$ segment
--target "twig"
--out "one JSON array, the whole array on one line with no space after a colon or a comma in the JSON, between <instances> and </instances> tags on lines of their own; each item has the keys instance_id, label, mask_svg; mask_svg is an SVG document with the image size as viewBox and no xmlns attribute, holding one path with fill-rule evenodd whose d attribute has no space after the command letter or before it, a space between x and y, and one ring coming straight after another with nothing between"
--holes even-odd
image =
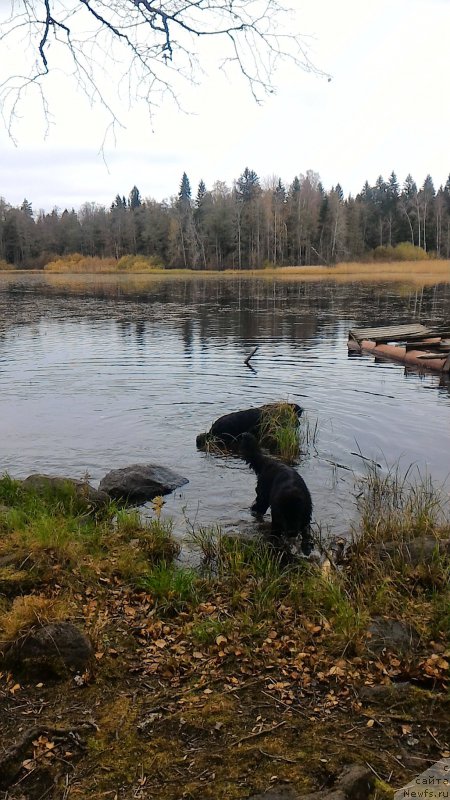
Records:
<instances>
[{"instance_id":1,"label":"twig","mask_svg":"<svg viewBox=\"0 0 450 800\"><path fill-rule=\"evenodd\" d=\"M235 746L238 745L244 741L255 738L261 735L265 735L266 734L271 733L278 728L285 725L286 723L285 721L281 721L281 722L269 728L264 728L259 731L253 733L243 737L238 740L233 742L231 746Z\"/></svg>"},{"instance_id":2,"label":"twig","mask_svg":"<svg viewBox=\"0 0 450 800\"><path fill-rule=\"evenodd\" d=\"M284 706L288 709L296 712L304 716L309 718L309 714L299 708L290 705L285 702L279 698L275 697L267 692L262 691L262 695L263 694L270 698L273 702L278 703Z\"/></svg>"},{"instance_id":3,"label":"twig","mask_svg":"<svg viewBox=\"0 0 450 800\"><path fill-rule=\"evenodd\" d=\"M81 726L64 729L44 725L26 730L17 743L8 748L0 759L0 775L7 775L13 767L15 762L20 758L34 740L45 734L53 735L62 738L68 737L81 731L87 727L92 726L93 728L93 723L85 722Z\"/></svg>"},{"instance_id":4,"label":"twig","mask_svg":"<svg viewBox=\"0 0 450 800\"><path fill-rule=\"evenodd\" d=\"M300 759L291 759L286 757L280 756L275 755L262 750L262 749L258 748L259 752L263 755L274 760L279 761L290 763L294 763L292 764L299 763Z\"/></svg>"},{"instance_id":5,"label":"twig","mask_svg":"<svg viewBox=\"0 0 450 800\"><path fill-rule=\"evenodd\" d=\"M254 356L257 351L259 346L256 346L249 355L244 361L244 364L248 366L249 366L249 362L252 357Z\"/></svg>"},{"instance_id":6,"label":"twig","mask_svg":"<svg viewBox=\"0 0 450 800\"><path fill-rule=\"evenodd\" d=\"M440 748L443 748L443 746L432 732L428 726L426 729L427 732L430 736L436 743Z\"/></svg>"},{"instance_id":7,"label":"twig","mask_svg":"<svg viewBox=\"0 0 450 800\"><path fill-rule=\"evenodd\" d=\"M379 774L371 765L368 761L365 762L367 766L374 774L380 781L382 781L384 780Z\"/></svg>"}]
</instances>

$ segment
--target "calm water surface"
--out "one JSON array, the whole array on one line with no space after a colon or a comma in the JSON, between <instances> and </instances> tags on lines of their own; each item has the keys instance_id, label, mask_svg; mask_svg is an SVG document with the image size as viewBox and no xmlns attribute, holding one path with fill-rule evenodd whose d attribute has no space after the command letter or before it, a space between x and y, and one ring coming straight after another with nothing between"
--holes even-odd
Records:
<instances>
[{"instance_id":1,"label":"calm water surface","mask_svg":"<svg viewBox=\"0 0 450 800\"><path fill-rule=\"evenodd\" d=\"M450 285L444 284L418 289L406 286L290 280L219 278L45 276L41 275L0 275L0 470L20 478L37 471L79 477L88 472L94 485L111 469L134 463L158 462L188 476L190 483L167 498L164 514L173 518L180 536L192 525L219 523L224 529L259 530L248 511L254 495L255 477L238 458L208 456L195 450L195 434L207 429L216 417L228 412L274 400L290 399L304 406L311 425L319 425L316 446L301 462L300 469L313 495L315 522L334 535L348 532L355 516L354 481L365 472L362 456L392 467L398 461L404 470L412 463L442 484L449 475L450 392L438 375L407 372L401 365L375 362L372 356L348 357L346 342L350 326L417 321L442 324L450 318ZM256 344L260 346L250 369L242 362Z\"/></svg>"}]
</instances>

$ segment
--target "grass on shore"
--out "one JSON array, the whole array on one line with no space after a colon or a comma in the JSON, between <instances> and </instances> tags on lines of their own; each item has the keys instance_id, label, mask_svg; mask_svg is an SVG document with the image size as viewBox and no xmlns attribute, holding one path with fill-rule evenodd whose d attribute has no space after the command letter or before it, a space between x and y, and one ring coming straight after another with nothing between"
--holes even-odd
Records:
<instances>
[{"instance_id":1,"label":"grass on shore","mask_svg":"<svg viewBox=\"0 0 450 800\"><path fill-rule=\"evenodd\" d=\"M0 479L0 640L6 641L52 619L71 619L89 632L96 650L96 665L80 678L81 685L21 684L7 671L0 674L0 710L6 721L5 742L16 739L30 716L50 726L58 719L71 726L80 717L94 721L85 748L54 749L58 757L45 761L53 782L48 798L69 789L71 797L153 797L157 800L177 800L181 797L238 800L271 785L274 775L305 792L331 783L349 759L369 763L379 778L397 788L420 769L405 757L407 735L418 741L423 764L439 759L449 745L448 706L445 693L450 622L449 557L440 545L450 538L450 528L439 499L428 482L412 487L394 472L386 476L370 470L360 493L361 526L342 566L290 560L265 542L223 535L219 529L198 530L191 535L204 560L198 571L177 564L178 547L169 526L156 518L144 525L136 511L119 511L113 504L94 516L77 509L67 487L59 496L42 496L6 476ZM410 652L397 651L394 643L374 654L366 631L371 620L382 617L415 627L418 643ZM393 557L384 561L377 547L387 542L412 543L420 536L432 537L437 544L431 560L424 564ZM381 709L367 708L359 694L361 687L390 687L406 679L417 687L395 716L391 694ZM33 788L42 770L41 748L35 743L29 767L18 769L19 788L30 798L41 796ZM393 791L380 783L374 797L391 797Z\"/></svg>"},{"instance_id":2,"label":"grass on shore","mask_svg":"<svg viewBox=\"0 0 450 800\"><path fill-rule=\"evenodd\" d=\"M168 279L182 275L200 278L216 277L267 278L317 280L323 278L334 279L338 281L357 280L406 282L425 285L450 280L450 261L443 259L392 261L342 262L327 266L322 265L288 266L259 269L228 270L220 271L215 270L165 269L159 261L152 257L126 255L121 259L85 257L77 253L46 264L44 272L54 275L61 274L68 276L72 274L99 275L111 274L129 276L157 277L163 275ZM2 262L0 269L4 271L18 271L15 267ZM42 272L42 270L30 270L30 272Z\"/></svg>"}]
</instances>

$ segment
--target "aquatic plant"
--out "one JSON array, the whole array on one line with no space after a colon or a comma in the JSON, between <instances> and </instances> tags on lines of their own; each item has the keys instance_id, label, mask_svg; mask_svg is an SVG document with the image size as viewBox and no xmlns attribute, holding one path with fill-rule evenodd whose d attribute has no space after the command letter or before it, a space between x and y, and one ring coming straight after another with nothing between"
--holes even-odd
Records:
<instances>
[{"instance_id":1,"label":"aquatic plant","mask_svg":"<svg viewBox=\"0 0 450 800\"><path fill-rule=\"evenodd\" d=\"M295 409L292 404L286 401L283 401L266 406L262 414L260 426L260 443L282 458L287 461L295 461L298 457L300 451L299 420Z\"/></svg>"}]
</instances>

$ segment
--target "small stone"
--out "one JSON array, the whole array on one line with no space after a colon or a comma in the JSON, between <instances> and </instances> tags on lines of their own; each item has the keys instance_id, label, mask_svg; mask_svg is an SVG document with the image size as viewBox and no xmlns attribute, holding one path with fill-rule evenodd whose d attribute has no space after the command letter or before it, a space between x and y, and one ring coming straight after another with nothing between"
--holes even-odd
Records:
<instances>
[{"instance_id":1,"label":"small stone","mask_svg":"<svg viewBox=\"0 0 450 800\"><path fill-rule=\"evenodd\" d=\"M414 652L418 647L420 639L418 632L411 625L399 620L388 618L378 617L373 619L368 628L368 636L366 642L367 650L375 655L379 654L385 650L396 653L406 654Z\"/></svg>"}]
</instances>

